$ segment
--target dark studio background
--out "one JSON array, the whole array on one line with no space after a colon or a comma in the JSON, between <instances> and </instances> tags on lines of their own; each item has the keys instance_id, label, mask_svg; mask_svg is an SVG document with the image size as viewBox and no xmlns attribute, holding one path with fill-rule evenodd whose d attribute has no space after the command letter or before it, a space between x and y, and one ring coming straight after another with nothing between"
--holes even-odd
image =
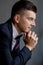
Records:
<instances>
[{"instance_id":1,"label":"dark studio background","mask_svg":"<svg viewBox=\"0 0 43 65\"><path fill-rule=\"evenodd\" d=\"M32 53L32 57L31 58L27 63L26 65L43 65L43 0L29 0L31 1L36 4L36 5L38 9L37 17L36 22L37 25L35 29L34 27L34 32L35 30L38 35L39 39L39 40L38 44ZM0 24L3 23L9 19L11 14L11 11L13 4L17 1L19 0L0 0ZM21 48L22 46L24 44L21 44Z\"/></svg>"}]
</instances>

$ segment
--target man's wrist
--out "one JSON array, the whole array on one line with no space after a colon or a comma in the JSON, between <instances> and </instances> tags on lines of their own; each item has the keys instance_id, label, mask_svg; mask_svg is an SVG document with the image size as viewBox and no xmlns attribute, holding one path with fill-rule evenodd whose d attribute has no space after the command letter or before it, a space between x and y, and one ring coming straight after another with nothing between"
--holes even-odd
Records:
<instances>
[{"instance_id":1,"label":"man's wrist","mask_svg":"<svg viewBox=\"0 0 43 65\"><path fill-rule=\"evenodd\" d=\"M31 51L32 51L31 47L26 44L25 46Z\"/></svg>"}]
</instances>

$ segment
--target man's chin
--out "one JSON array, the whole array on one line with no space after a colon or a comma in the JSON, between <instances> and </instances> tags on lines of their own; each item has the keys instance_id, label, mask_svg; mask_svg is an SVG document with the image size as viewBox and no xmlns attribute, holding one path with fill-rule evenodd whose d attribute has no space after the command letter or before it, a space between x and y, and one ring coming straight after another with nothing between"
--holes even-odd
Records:
<instances>
[{"instance_id":1,"label":"man's chin","mask_svg":"<svg viewBox=\"0 0 43 65\"><path fill-rule=\"evenodd\" d=\"M27 33L31 30L25 30L27 31L23 31L26 33Z\"/></svg>"}]
</instances>

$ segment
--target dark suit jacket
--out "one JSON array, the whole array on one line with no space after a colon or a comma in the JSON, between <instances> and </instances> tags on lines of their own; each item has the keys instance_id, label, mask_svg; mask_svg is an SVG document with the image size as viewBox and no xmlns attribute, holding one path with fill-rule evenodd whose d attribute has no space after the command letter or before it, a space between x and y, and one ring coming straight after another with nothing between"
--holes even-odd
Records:
<instances>
[{"instance_id":1,"label":"dark suit jacket","mask_svg":"<svg viewBox=\"0 0 43 65\"><path fill-rule=\"evenodd\" d=\"M29 60L31 56L31 51L30 53L29 49L24 46L22 50L15 51L14 49L12 52L11 48L12 44L12 25L10 20L8 20L8 21L2 24L0 24L0 65L25 65L25 63ZM18 51L19 51L19 52L18 53ZM16 54L16 52L17 52L17 53Z\"/></svg>"}]
</instances>

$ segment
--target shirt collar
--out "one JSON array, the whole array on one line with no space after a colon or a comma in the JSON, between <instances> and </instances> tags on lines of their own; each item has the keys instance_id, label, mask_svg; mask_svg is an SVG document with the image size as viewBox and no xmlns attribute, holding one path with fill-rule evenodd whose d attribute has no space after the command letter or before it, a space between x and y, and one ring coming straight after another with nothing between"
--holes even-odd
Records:
<instances>
[{"instance_id":1,"label":"shirt collar","mask_svg":"<svg viewBox=\"0 0 43 65\"><path fill-rule=\"evenodd\" d=\"M12 22L13 32L13 37L15 38L19 35L13 23Z\"/></svg>"}]
</instances>

